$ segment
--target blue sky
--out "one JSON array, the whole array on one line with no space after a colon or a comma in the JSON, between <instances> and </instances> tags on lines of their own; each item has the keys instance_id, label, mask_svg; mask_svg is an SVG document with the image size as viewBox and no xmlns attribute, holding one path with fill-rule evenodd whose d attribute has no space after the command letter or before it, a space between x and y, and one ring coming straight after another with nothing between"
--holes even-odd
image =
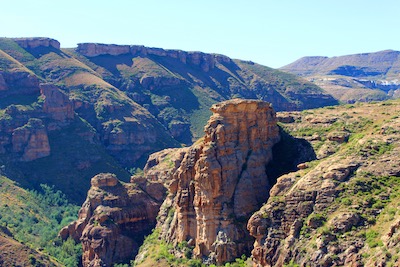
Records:
<instances>
[{"instance_id":1,"label":"blue sky","mask_svg":"<svg viewBox=\"0 0 400 267\"><path fill-rule=\"evenodd\" d=\"M157 47L224 54L233 58L249 60L268 66L277 68L290 63L303 56L337 56L356 53L373 52L387 49L400 50L400 35L398 31L400 24L400 1L396 0L278 0L213 0L194 1L190 0L172 0L168 1L154 0L139 1L133 0L96 1L92 0L35 0L7 0L1 2L0 37L29 37L36 36L51 37L60 41L62 47L74 47L81 42L94 42L124 44L134 44Z\"/></svg>"}]
</instances>

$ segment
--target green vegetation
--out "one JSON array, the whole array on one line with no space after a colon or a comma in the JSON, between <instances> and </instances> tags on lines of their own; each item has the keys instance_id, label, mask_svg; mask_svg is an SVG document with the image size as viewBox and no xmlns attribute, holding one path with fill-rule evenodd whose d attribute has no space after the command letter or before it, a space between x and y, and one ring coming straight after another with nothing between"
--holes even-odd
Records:
<instances>
[{"instance_id":1,"label":"green vegetation","mask_svg":"<svg viewBox=\"0 0 400 267\"><path fill-rule=\"evenodd\" d=\"M90 179L95 175L102 172L106 172L115 173L120 180L129 181L130 174L119 165L106 151L103 146L95 142L89 142L85 137L89 133L95 134L95 130L85 121L77 117L74 122L67 126L59 130L52 131L48 133L51 150L51 155L28 162L13 161L8 155L0 155L0 164L6 166L6 170L7 176L17 181L24 187L40 190L39 184L44 184L55 185L58 190L62 190L69 200L76 204L80 204L85 200L87 191L90 186Z\"/></svg>"},{"instance_id":2,"label":"green vegetation","mask_svg":"<svg viewBox=\"0 0 400 267\"><path fill-rule=\"evenodd\" d=\"M283 267L300 267L300 265L293 262L295 261L291 260L288 264L284 264Z\"/></svg>"},{"instance_id":3,"label":"green vegetation","mask_svg":"<svg viewBox=\"0 0 400 267\"><path fill-rule=\"evenodd\" d=\"M181 267L191 266L194 267L204 267L208 266L213 267L217 266L213 264L209 265L204 264L200 259L193 259L192 256L193 247L189 246L186 241L181 242L175 247L160 238L160 229L155 229L152 234L146 237L144 242L139 251L139 255L143 255L141 262L137 262L135 266L139 267L156 266L154 265L163 266L163 264L170 266ZM250 260L244 255L242 255L241 258L237 258L234 262L224 264L225 267L247 267L252 266ZM178 258L177 255L181 255Z\"/></svg>"},{"instance_id":4,"label":"green vegetation","mask_svg":"<svg viewBox=\"0 0 400 267\"><path fill-rule=\"evenodd\" d=\"M10 230L16 240L44 253L50 255L62 263L66 266L71 267L77 266L81 253L81 248L72 239L62 242L57 235L60 229L72 221L77 219L77 214L79 207L69 203L64 194L59 191L55 191L53 187L43 184L40 191L29 191L22 189L14 182L3 176L0 176L0 225Z\"/></svg>"}]
</instances>

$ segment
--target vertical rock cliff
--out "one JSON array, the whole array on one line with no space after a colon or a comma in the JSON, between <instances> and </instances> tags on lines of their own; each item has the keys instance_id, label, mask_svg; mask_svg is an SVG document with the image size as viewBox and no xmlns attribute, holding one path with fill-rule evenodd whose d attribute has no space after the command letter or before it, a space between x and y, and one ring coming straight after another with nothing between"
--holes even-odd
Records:
<instances>
[{"instance_id":1,"label":"vertical rock cliff","mask_svg":"<svg viewBox=\"0 0 400 267\"><path fill-rule=\"evenodd\" d=\"M194 246L194 255L198 257L207 258L210 262L223 263L250 251L253 242L247 232L245 223L250 216L267 198L271 185L266 174L266 167L272 156L272 146L279 141L279 133L276 121L275 113L269 103L261 101L235 99L217 104L212 106L211 110L213 114L205 128L205 134L204 139L189 148L174 176L169 189L169 196L165 201L160 212L163 223L162 227L163 236L170 242L177 243L185 241ZM170 210L175 211L172 219L167 218L168 214L172 214Z\"/></svg>"},{"instance_id":2,"label":"vertical rock cliff","mask_svg":"<svg viewBox=\"0 0 400 267\"><path fill-rule=\"evenodd\" d=\"M112 174L99 174L92 178L91 185L87 198L79 212L79 219L64 228L60 231L61 238L65 239L69 237L82 242L83 254L82 258L83 266L111 266L116 263L129 261L137 252L144 236L150 233L151 229L155 226L156 217L165 192L163 185L157 182L127 183L122 183ZM145 190L141 189L143 186Z\"/></svg>"},{"instance_id":3,"label":"vertical rock cliff","mask_svg":"<svg viewBox=\"0 0 400 267\"><path fill-rule=\"evenodd\" d=\"M144 170L144 175L133 176L130 183L122 183L112 174L101 174L94 177L86 200L79 213L79 219L63 229L59 235L64 239L71 237L83 244L83 266L111 266L115 263L129 261L137 252L142 238L155 226L157 217L162 236L166 241L175 244L185 241L193 248L194 256L202 258L206 261L221 264L251 251L254 242L246 228L247 219L266 201L271 184L266 173L266 168L272 157L272 147L280 138L274 111L269 103L257 100L235 100L224 101L211 107L213 114L205 128L205 137L190 147L178 149L167 149L151 155Z\"/></svg>"}]
</instances>

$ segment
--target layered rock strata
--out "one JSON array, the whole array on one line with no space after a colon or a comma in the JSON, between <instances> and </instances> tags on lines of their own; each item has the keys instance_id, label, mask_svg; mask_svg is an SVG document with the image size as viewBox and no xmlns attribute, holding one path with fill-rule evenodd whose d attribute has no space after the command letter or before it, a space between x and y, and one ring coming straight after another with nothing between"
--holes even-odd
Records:
<instances>
[{"instance_id":1,"label":"layered rock strata","mask_svg":"<svg viewBox=\"0 0 400 267\"><path fill-rule=\"evenodd\" d=\"M275 114L269 103L261 101L236 99L216 104L211 107L213 114L205 128L205 135L204 139L190 147L183 158L180 166L174 174L169 189L169 194L160 211L161 223L158 225L162 228L163 236L170 242L177 243L186 241L194 247L194 257L206 258L219 264L229 261L249 251L253 242L250 238L245 226L245 222L249 217L267 198L271 185L266 174L266 166L272 156L271 148L280 139ZM166 218L173 214L173 218Z\"/></svg>"},{"instance_id":2,"label":"layered rock strata","mask_svg":"<svg viewBox=\"0 0 400 267\"><path fill-rule=\"evenodd\" d=\"M81 54L88 57L94 57L104 55L109 55L116 56L120 55L129 54L136 56L151 56L168 57L176 59L185 64L191 64L200 67L203 71L207 72L215 67L216 62L225 63L231 62L231 59L223 55L202 53L203 52L188 52L180 50L167 50L159 48L154 48L136 45L119 45L111 44L89 43L80 43L76 50Z\"/></svg>"},{"instance_id":3,"label":"layered rock strata","mask_svg":"<svg viewBox=\"0 0 400 267\"><path fill-rule=\"evenodd\" d=\"M21 95L19 94L28 95L32 95L39 94L40 90L39 85L40 81L36 76L29 72L25 71L11 71L13 72L0 71L0 98L10 96Z\"/></svg>"},{"instance_id":4,"label":"layered rock strata","mask_svg":"<svg viewBox=\"0 0 400 267\"><path fill-rule=\"evenodd\" d=\"M91 185L87 198L79 212L78 220L71 223L60 231L61 238L66 239L71 236L77 242L82 242L83 254L82 258L83 262L83 266L111 266L115 263L124 262L128 262L137 253L144 236L150 233L151 229L155 226L157 213L162 202L165 197L166 188L159 181L148 181L142 177L137 177L130 183L122 183L112 174L99 174L92 178Z\"/></svg>"},{"instance_id":5,"label":"layered rock strata","mask_svg":"<svg viewBox=\"0 0 400 267\"><path fill-rule=\"evenodd\" d=\"M59 50L60 48L60 43L56 40L51 38L43 37L34 37L30 38L12 38L17 44L23 48L27 49L32 48L36 48L41 46L46 47L51 47Z\"/></svg>"},{"instance_id":6,"label":"layered rock strata","mask_svg":"<svg viewBox=\"0 0 400 267\"><path fill-rule=\"evenodd\" d=\"M50 155L50 147L47 132L42 120L38 119L30 118L28 123L24 125L13 130L11 142L12 144L12 152L20 155L20 161L31 161L40 158L45 157Z\"/></svg>"},{"instance_id":7,"label":"layered rock strata","mask_svg":"<svg viewBox=\"0 0 400 267\"><path fill-rule=\"evenodd\" d=\"M30 161L49 156L51 151L48 134L51 131L57 130L71 122L75 117L73 106L67 95L62 92L55 86L51 84L39 84L36 77L32 75L34 82L31 87L35 89L35 93L40 89L39 101L33 107L27 108L22 106L12 105L8 106L5 110L5 115L0 120L0 153L7 153L13 157L20 161ZM37 98L33 94L32 99ZM28 90L29 87L22 87Z\"/></svg>"},{"instance_id":8,"label":"layered rock strata","mask_svg":"<svg viewBox=\"0 0 400 267\"><path fill-rule=\"evenodd\" d=\"M44 99L43 107L43 111L51 116L51 118L57 121L62 122L74 119L75 114L72 102L69 100L68 96L59 90L55 85L51 84L40 84L40 92Z\"/></svg>"}]
</instances>

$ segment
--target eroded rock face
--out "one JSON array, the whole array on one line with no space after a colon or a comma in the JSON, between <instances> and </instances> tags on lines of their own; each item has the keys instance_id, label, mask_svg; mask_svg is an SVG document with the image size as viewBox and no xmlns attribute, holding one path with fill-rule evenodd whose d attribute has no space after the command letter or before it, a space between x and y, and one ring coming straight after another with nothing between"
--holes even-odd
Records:
<instances>
[{"instance_id":1,"label":"eroded rock face","mask_svg":"<svg viewBox=\"0 0 400 267\"><path fill-rule=\"evenodd\" d=\"M286 121L283 127L291 130L294 135L305 129L310 133L304 137L316 148L324 149L325 144L331 146L333 151L316 161L312 161L298 166L299 170L279 177L270 192L270 197L265 205L251 217L248 223L248 229L255 240L252 255L254 266L283 266L291 262L300 266L379 266L398 265L398 259L392 259L389 255L396 254L399 247L399 215L392 210L393 204L398 202L396 197L398 190L397 184L400 172L398 161L400 153L399 141L400 125L400 118L396 116L399 110L399 103L394 101L386 117L381 117L389 110L385 104L371 104L354 106L351 110L352 114L363 114L359 116L345 116L349 110L345 107L338 107L333 111L327 110L306 114L295 113L296 119ZM363 122L369 122L363 127L352 127ZM387 215L389 209L393 211L391 216ZM373 184L379 184L376 189Z\"/></svg>"},{"instance_id":2,"label":"eroded rock face","mask_svg":"<svg viewBox=\"0 0 400 267\"><path fill-rule=\"evenodd\" d=\"M127 54L131 54L135 56L143 56L152 55L160 57L168 57L176 59L185 64L191 64L200 67L203 71L207 72L215 67L216 62L225 63L225 64L231 62L231 59L223 55L202 53L203 52L187 52L179 50L164 50L166 49L148 47L135 45L130 46L128 45L102 44L98 43L79 43L77 49L77 51L81 54L88 57L94 57L104 55L111 55L115 56Z\"/></svg>"},{"instance_id":3,"label":"eroded rock face","mask_svg":"<svg viewBox=\"0 0 400 267\"><path fill-rule=\"evenodd\" d=\"M117 45L111 44L89 43L79 43L78 46L77 51L82 54L86 56L91 57L102 55L115 55L113 56L130 53L130 46L128 45Z\"/></svg>"},{"instance_id":4,"label":"eroded rock face","mask_svg":"<svg viewBox=\"0 0 400 267\"><path fill-rule=\"evenodd\" d=\"M205 128L205 136L203 140L189 148L174 176L169 188L169 195L161 208L160 215L164 224L160 223L164 238L176 244L183 241L187 241L195 246L194 253L196 257L206 257L219 264L229 261L249 251L252 243L246 230L244 221L266 200L271 185L266 174L266 166L272 156L271 148L280 139L275 114L269 103L261 101L236 99L214 105L211 109L213 114ZM172 219L167 220L168 209L176 210Z\"/></svg>"},{"instance_id":5,"label":"eroded rock face","mask_svg":"<svg viewBox=\"0 0 400 267\"><path fill-rule=\"evenodd\" d=\"M60 48L60 44L57 40L49 38L43 37L35 37L31 38L12 38L17 44L23 48L36 48L41 46L46 47L52 47L59 50Z\"/></svg>"},{"instance_id":6,"label":"eroded rock face","mask_svg":"<svg viewBox=\"0 0 400 267\"><path fill-rule=\"evenodd\" d=\"M41 95L45 97L45 100L43 104L43 111L49 114L55 120L63 122L74 118L74 111L73 106L67 95L62 92L55 86L51 84L40 84L40 91Z\"/></svg>"},{"instance_id":7,"label":"eroded rock face","mask_svg":"<svg viewBox=\"0 0 400 267\"><path fill-rule=\"evenodd\" d=\"M22 94L27 95L39 94L40 91L39 86L39 80L36 76L31 73L22 71L6 72L0 72L0 97L3 97Z\"/></svg>"},{"instance_id":8,"label":"eroded rock face","mask_svg":"<svg viewBox=\"0 0 400 267\"><path fill-rule=\"evenodd\" d=\"M21 154L20 161L31 161L40 158L45 157L50 155L50 147L47 132L45 127L40 119L35 119L31 118L27 124L21 127L14 129L12 136L12 152L19 154Z\"/></svg>"},{"instance_id":9,"label":"eroded rock face","mask_svg":"<svg viewBox=\"0 0 400 267\"><path fill-rule=\"evenodd\" d=\"M51 84L39 84L37 77L25 72L5 74L8 84L8 88L0 98L24 93L33 101L37 99L42 100L37 102L33 108L27 108L15 105L10 105L5 109L5 113L9 118L3 118L0 122L0 153L8 153L17 160L22 161L30 161L50 155L51 151L48 135L48 132L56 130L69 124L75 117L73 106L66 95L55 86Z\"/></svg>"},{"instance_id":10,"label":"eroded rock face","mask_svg":"<svg viewBox=\"0 0 400 267\"><path fill-rule=\"evenodd\" d=\"M347 159L341 161L339 165L335 165L336 159L322 163L300 179L294 174L282 175L270 191L270 201L259 211L253 214L248 222L248 229L250 233L255 239L254 248L252 252L253 260L256 266L282 266L291 257L293 257L293 244L298 236L301 228L307 217L313 212L317 214L322 213L328 206L332 204L340 191L337 181L343 181L354 171L359 167L358 162ZM359 220L358 214L346 215L337 218L333 223L339 231L357 224ZM321 223L311 220L307 223L312 227L319 227ZM351 218L351 223L348 222L347 218ZM327 241L325 235L322 240ZM322 265L322 260L317 262Z\"/></svg>"},{"instance_id":11,"label":"eroded rock face","mask_svg":"<svg viewBox=\"0 0 400 267\"><path fill-rule=\"evenodd\" d=\"M132 183L122 183L112 174L99 174L92 178L91 185L87 198L79 212L78 220L63 228L60 232L60 236L64 239L71 237L78 241L82 241L83 255L83 265L92 267L99 266L111 266L115 263L122 262L128 262L136 254L144 236L150 233L156 222L156 217L160 206L165 196L166 189L163 184L157 181L148 181L145 179L138 179Z\"/></svg>"}]
</instances>

